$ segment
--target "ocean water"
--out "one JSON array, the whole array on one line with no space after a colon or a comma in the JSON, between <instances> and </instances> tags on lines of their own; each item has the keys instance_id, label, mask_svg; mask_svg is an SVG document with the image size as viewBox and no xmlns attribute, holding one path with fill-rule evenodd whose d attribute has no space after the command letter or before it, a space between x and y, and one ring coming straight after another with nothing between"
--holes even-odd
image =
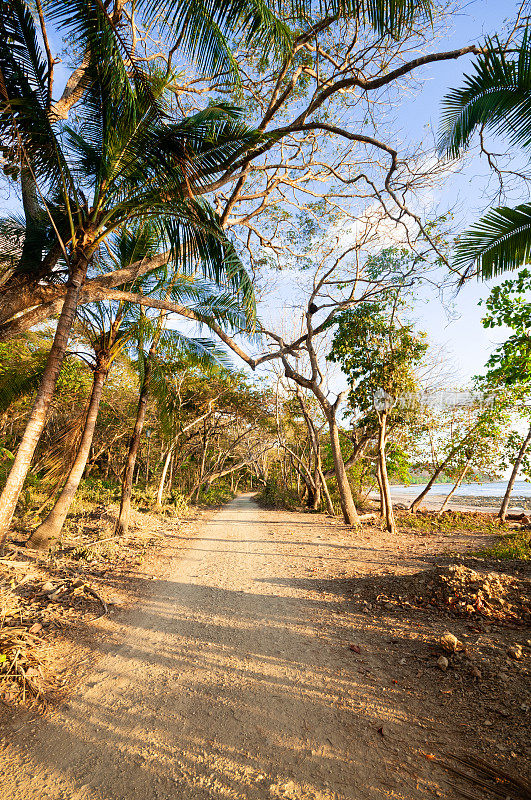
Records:
<instances>
[{"instance_id":1,"label":"ocean water","mask_svg":"<svg viewBox=\"0 0 531 800\"><path fill-rule=\"evenodd\" d=\"M494 481L496 482L476 483L463 483L454 493L453 497L477 497L502 498L504 494L507 485L507 481ZM396 496L405 495L409 496L419 494L422 490L423 484L412 484L407 486L403 485L391 485L391 493ZM512 494L512 498L531 498L531 483L524 481L516 481L513 488ZM440 495L445 496L451 491L453 484L447 483L435 483L431 489L427 496L434 495Z\"/></svg>"}]
</instances>

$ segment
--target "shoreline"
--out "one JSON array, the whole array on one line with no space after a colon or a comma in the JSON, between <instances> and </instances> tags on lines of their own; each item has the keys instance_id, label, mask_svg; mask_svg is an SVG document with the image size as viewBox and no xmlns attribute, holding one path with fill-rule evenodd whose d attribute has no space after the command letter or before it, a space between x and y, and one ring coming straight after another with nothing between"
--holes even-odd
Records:
<instances>
[{"instance_id":1,"label":"shoreline","mask_svg":"<svg viewBox=\"0 0 531 800\"><path fill-rule=\"evenodd\" d=\"M498 512L503 498L496 496L476 496L454 496L450 500L446 510L461 511L474 511L490 513ZM394 506L398 507L402 505L407 508L418 495L422 489L422 485L416 485L411 491L395 493L391 485L391 497ZM515 513L525 512L531 509L531 498L524 498L516 495L510 499L508 513ZM421 503L421 507L431 511L439 509L445 500L446 494L439 494L430 492ZM368 496L372 500L379 500L378 492L373 492Z\"/></svg>"}]
</instances>

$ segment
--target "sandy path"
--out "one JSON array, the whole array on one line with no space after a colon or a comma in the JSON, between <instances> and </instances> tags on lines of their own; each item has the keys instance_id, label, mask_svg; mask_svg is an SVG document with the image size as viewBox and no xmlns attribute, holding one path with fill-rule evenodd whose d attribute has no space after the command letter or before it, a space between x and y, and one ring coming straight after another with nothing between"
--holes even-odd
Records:
<instances>
[{"instance_id":1,"label":"sandy path","mask_svg":"<svg viewBox=\"0 0 531 800\"><path fill-rule=\"evenodd\" d=\"M200 537L174 559L168 577L151 582L151 596L123 619L123 644L102 658L94 671L50 720L20 730L0 753L0 795L7 800L203 800L272 800L377 800L396 797L405 800L454 796L434 764L413 753L434 746L433 732L397 691L388 668L374 653L372 633L350 619L317 585L312 591L300 578L326 562L329 574L355 549L334 538L321 517L259 510L246 495L233 501L203 526ZM355 656L347 646L353 641L361 645L362 656Z\"/></svg>"}]
</instances>

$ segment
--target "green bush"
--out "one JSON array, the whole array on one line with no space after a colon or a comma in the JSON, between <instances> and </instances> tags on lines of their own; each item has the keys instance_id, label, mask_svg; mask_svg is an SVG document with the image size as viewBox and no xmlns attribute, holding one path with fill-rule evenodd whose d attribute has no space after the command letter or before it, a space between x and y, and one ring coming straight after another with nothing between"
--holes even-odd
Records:
<instances>
[{"instance_id":1,"label":"green bush","mask_svg":"<svg viewBox=\"0 0 531 800\"><path fill-rule=\"evenodd\" d=\"M196 505L201 506L216 507L224 504L234 497L234 493L227 484L217 483L205 490L200 492L196 500Z\"/></svg>"},{"instance_id":2,"label":"green bush","mask_svg":"<svg viewBox=\"0 0 531 800\"><path fill-rule=\"evenodd\" d=\"M276 478L269 478L263 490L258 494L257 499L260 505L265 508L293 510L300 507L300 501L296 491L285 486L281 481Z\"/></svg>"}]
</instances>

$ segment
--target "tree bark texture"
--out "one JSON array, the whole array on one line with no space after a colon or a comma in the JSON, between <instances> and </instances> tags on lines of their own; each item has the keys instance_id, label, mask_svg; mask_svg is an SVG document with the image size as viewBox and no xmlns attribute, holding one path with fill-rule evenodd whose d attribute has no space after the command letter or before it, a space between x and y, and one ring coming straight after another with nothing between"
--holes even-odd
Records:
<instances>
[{"instance_id":1,"label":"tree bark texture","mask_svg":"<svg viewBox=\"0 0 531 800\"><path fill-rule=\"evenodd\" d=\"M336 422L334 410L330 409L326 413L330 434L330 439L336 477L340 499L340 503L345 523L356 527L360 526L359 517L354 502L351 489L345 467L341 450L338 427Z\"/></svg>"},{"instance_id":2,"label":"tree bark texture","mask_svg":"<svg viewBox=\"0 0 531 800\"><path fill-rule=\"evenodd\" d=\"M115 529L115 535L121 536L126 535L130 524L131 502L133 483L133 476L146 413L149 389L148 385L151 369L152 350L150 349L146 362L143 380L138 403L134 429L130 441L122 483L122 492L119 513Z\"/></svg>"},{"instance_id":3,"label":"tree bark texture","mask_svg":"<svg viewBox=\"0 0 531 800\"><path fill-rule=\"evenodd\" d=\"M108 370L108 362L106 356L100 354L94 374L92 389L83 432L77 454L66 481L60 494L55 504L45 519L34 532L29 540L30 545L36 549L46 550L53 541L59 537L64 523L82 478L88 459L93 438L101 400L103 388Z\"/></svg>"},{"instance_id":4,"label":"tree bark texture","mask_svg":"<svg viewBox=\"0 0 531 800\"><path fill-rule=\"evenodd\" d=\"M12 518L34 454L44 428L58 377L67 348L70 333L75 315L81 288L83 284L91 255L82 254L73 268L62 310L58 322L54 339L38 391L19 447L0 499L0 547L2 546L8 533Z\"/></svg>"},{"instance_id":5,"label":"tree bark texture","mask_svg":"<svg viewBox=\"0 0 531 800\"><path fill-rule=\"evenodd\" d=\"M505 521L508 509L510 499L518 471L531 441L531 427L530 427L527 435L523 442L512 470L498 515L501 521Z\"/></svg>"}]
</instances>

